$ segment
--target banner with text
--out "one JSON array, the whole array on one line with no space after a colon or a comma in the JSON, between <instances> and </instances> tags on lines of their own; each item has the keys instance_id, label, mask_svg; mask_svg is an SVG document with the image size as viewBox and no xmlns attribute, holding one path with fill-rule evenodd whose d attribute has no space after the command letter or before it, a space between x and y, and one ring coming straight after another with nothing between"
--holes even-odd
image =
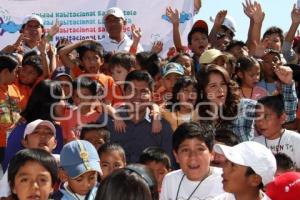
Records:
<instances>
[{"instance_id":1,"label":"banner with text","mask_svg":"<svg viewBox=\"0 0 300 200\"><path fill-rule=\"evenodd\" d=\"M183 43L187 45L187 35L192 25L193 19L193 0L153 0L149 1L133 0L1 0L0 11L0 50L8 44L12 44L17 40L24 16L31 14L36 14L42 17L44 21L44 25L46 30L50 28L58 19L62 25L59 32L53 39L54 45L60 38L66 38L72 41L89 39L93 39L98 41L102 38L107 37L103 20L103 18L107 9L114 6L121 8L123 10L127 23L126 27L124 31L130 36L130 25L134 24L142 29L142 37L141 42L145 50L149 50L155 40L164 42L164 54L173 43L172 37L172 25L165 13L166 8L170 6L179 10L180 14L180 30Z\"/></svg>"}]
</instances>

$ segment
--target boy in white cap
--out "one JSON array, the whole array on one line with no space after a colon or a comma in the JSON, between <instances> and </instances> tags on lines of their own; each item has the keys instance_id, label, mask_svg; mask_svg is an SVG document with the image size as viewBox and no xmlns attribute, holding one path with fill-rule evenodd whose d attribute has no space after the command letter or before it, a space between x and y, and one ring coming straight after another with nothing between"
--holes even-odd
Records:
<instances>
[{"instance_id":1,"label":"boy in white cap","mask_svg":"<svg viewBox=\"0 0 300 200\"><path fill-rule=\"evenodd\" d=\"M87 141L81 140L75 140L66 144L63 148L60 155L60 165L62 169L62 181L64 182L61 186L58 192L53 195L53 199L66 200L80 200L89 199L93 200L95 198L98 186L97 183L97 176L102 173L100 166L100 160L97 151L93 145Z\"/></svg>"},{"instance_id":2,"label":"boy in white cap","mask_svg":"<svg viewBox=\"0 0 300 200\"><path fill-rule=\"evenodd\" d=\"M52 122L45 120L38 119L26 125L26 126L23 137L22 142L23 147L29 149L42 149L47 151L50 153L55 149L57 144L56 137L56 129ZM0 197L8 197L11 193L10 188L8 183L7 170L6 171L4 175L0 181ZM59 160L59 155L55 154L51 154L58 160ZM10 155L13 156L15 155Z\"/></svg>"},{"instance_id":3,"label":"boy in white cap","mask_svg":"<svg viewBox=\"0 0 300 200\"><path fill-rule=\"evenodd\" d=\"M246 141L232 147L220 144L214 145L214 151L225 156L227 160L223 168L223 175L222 173L223 181L223 189L227 192L215 198L214 200L270 200L262 191L263 187L265 186L273 180L276 170L276 161L274 156L270 150L263 145L252 141Z\"/></svg>"}]
</instances>

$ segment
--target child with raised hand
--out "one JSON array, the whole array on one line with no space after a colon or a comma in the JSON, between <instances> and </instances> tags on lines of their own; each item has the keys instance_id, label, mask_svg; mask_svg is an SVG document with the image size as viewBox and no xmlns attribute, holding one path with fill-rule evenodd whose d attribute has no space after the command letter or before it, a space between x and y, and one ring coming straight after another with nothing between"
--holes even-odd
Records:
<instances>
[{"instance_id":1,"label":"child with raised hand","mask_svg":"<svg viewBox=\"0 0 300 200\"><path fill-rule=\"evenodd\" d=\"M175 131L177 127L181 124L185 122L197 121L198 120L197 115L197 111L196 113L195 108L197 101L197 81L187 76L183 76L177 80L172 90L172 97L169 102L165 103L161 108L161 114L163 118L167 120L170 124L173 130L174 131Z\"/></svg>"},{"instance_id":2,"label":"child with raised hand","mask_svg":"<svg viewBox=\"0 0 300 200\"><path fill-rule=\"evenodd\" d=\"M263 88L258 86L257 85L260 79L260 75L261 71L260 70L260 66L258 62L255 58L251 57L242 57L237 60L236 70L237 68L237 82L239 83L240 87L240 97L242 98L246 98L256 100L267 95L267 91Z\"/></svg>"},{"instance_id":3,"label":"child with raised hand","mask_svg":"<svg viewBox=\"0 0 300 200\"><path fill-rule=\"evenodd\" d=\"M60 155L60 165L62 169L61 174L62 174L61 178L63 183L60 188L58 192L54 193L53 199L65 199L69 200L88 199L93 199L95 198L98 186L97 183L97 175L102 173L100 166L100 160L98 156L97 152L95 148L92 144L87 141L81 140L75 140L66 144L63 148Z\"/></svg>"},{"instance_id":4,"label":"child with raised hand","mask_svg":"<svg viewBox=\"0 0 300 200\"><path fill-rule=\"evenodd\" d=\"M107 143L100 147L98 151L98 156L99 154L101 168L103 172L101 179L103 179L110 175L113 172L118 169L123 168L126 166L126 158L124 149L119 144L113 143Z\"/></svg>"},{"instance_id":5,"label":"child with raised hand","mask_svg":"<svg viewBox=\"0 0 300 200\"><path fill-rule=\"evenodd\" d=\"M48 152L44 150L40 149L25 149L20 151L14 156L10 162L10 165L8 169L8 179L13 196L12 198L18 200L35 199L44 200L48 200L50 195L53 191L53 187L57 180L58 170L55 158Z\"/></svg>"}]
</instances>

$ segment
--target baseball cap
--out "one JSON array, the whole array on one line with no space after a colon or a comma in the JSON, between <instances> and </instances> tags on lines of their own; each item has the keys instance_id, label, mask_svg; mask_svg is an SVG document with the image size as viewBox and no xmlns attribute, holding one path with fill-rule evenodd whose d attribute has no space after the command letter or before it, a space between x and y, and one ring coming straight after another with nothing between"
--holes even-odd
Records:
<instances>
[{"instance_id":1,"label":"baseball cap","mask_svg":"<svg viewBox=\"0 0 300 200\"><path fill-rule=\"evenodd\" d=\"M125 17L123 12L120 8L116 7L113 7L109 8L106 12L106 13L103 18L104 20L105 21L108 16L111 15L115 16L115 17L124 19L125 21Z\"/></svg>"},{"instance_id":2,"label":"baseball cap","mask_svg":"<svg viewBox=\"0 0 300 200\"><path fill-rule=\"evenodd\" d=\"M236 28L234 27L236 27L236 23L233 17L226 15L226 16L222 25L229 29L230 30L234 33L236 32Z\"/></svg>"},{"instance_id":3,"label":"baseball cap","mask_svg":"<svg viewBox=\"0 0 300 200\"><path fill-rule=\"evenodd\" d=\"M93 145L89 142L84 140L74 140L64 145L64 146L60 154L60 166L66 171L67 175L71 177L73 179L89 171L96 171L102 174L102 171L100 167L100 160L97 151Z\"/></svg>"},{"instance_id":4,"label":"baseball cap","mask_svg":"<svg viewBox=\"0 0 300 200\"><path fill-rule=\"evenodd\" d=\"M56 135L56 129L52 122L51 122L47 120L44 120L38 119L34 121L33 121L26 125L24 132L23 138L25 139L26 136L34 132L34 130L38 127L36 126L42 125L46 126L51 129L51 130L54 134L55 137Z\"/></svg>"},{"instance_id":5,"label":"baseball cap","mask_svg":"<svg viewBox=\"0 0 300 200\"><path fill-rule=\"evenodd\" d=\"M204 51L200 57L199 62L202 64L208 64L212 63L215 59L221 56L224 57L225 61L227 61L227 56L220 51L221 50L214 49L211 49Z\"/></svg>"},{"instance_id":6,"label":"baseball cap","mask_svg":"<svg viewBox=\"0 0 300 200\"><path fill-rule=\"evenodd\" d=\"M38 21L40 25L42 25L43 27L44 23L43 25L43 20L40 16L33 14L32 15L28 15L24 18L23 23L24 24L26 24L30 21Z\"/></svg>"},{"instance_id":7,"label":"baseball cap","mask_svg":"<svg viewBox=\"0 0 300 200\"><path fill-rule=\"evenodd\" d=\"M203 20L197 20L193 25L191 30L198 28L200 28L206 31L207 35L208 33L208 27L207 23Z\"/></svg>"},{"instance_id":8,"label":"baseball cap","mask_svg":"<svg viewBox=\"0 0 300 200\"><path fill-rule=\"evenodd\" d=\"M276 177L273 182L270 183L266 188L266 194L273 200L299 200L300 196L300 173L298 172L287 172Z\"/></svg>"},{"instance_id":9,"label":"baseball cap","mask_svg":"<svg viewBox=\"0 0 300 200\"><path fill-rule=\"evenodd\" d=\"M277 168L276 165L276 160L274 156L270 150L262 144L252 141L246 141L232 147L220 144L214 144L214 150L215 152L223 155L230 161L236 164L244 166L251 167L257 175L259 175L262 179L263 184L266 185L272 181Z\"/></svg>"},{"instance_id":10,"label":"baseball cap","mask_svg":"<svg viewBox=\"0 0 300 200\"><path fill-rule=\"evenodd\" d=\"M181 64L179 64L174 62L170 62L168 63L162 68L161 73L162 77L164 77L168 75L168 74L175 73L183 76L184 74L184 69Z\"/></svg>"}]
</instances>

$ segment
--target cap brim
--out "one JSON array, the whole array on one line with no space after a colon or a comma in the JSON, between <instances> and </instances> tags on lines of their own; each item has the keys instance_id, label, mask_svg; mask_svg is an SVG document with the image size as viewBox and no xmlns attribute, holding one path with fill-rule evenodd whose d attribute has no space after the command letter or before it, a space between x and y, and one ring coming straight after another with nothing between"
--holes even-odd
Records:
<instances>
[{"instance_id":1,"label":"cap brim","mask_svg":"<svg viewBox=\"0 0 300 200\"><path fill-rule=\"evenodd\" d=\"M228 160L236 164L245 166L244 160L242 156L238 153L236 151L233 147L228 146L220 144L215 144L214 147L214 151L217 153L225 156L227 160Z\"/></svg>"},{"instance_id":2,"label":"cap brim","mask_svg":"<svg viewBox=\"0 0 300 200\"><path fill-rule=\"evenodd\" d=\"M177 71L170 71L163 75L163 77L164 77L172 73L178 74L183 76L185 74Z\"/></svg>"},{"instance_id":3,"label":"cap brim","mask_svg":"<svg viewBox=\"0 0 300 200\"><path fill-rule=\"evenodd\" d=\"M89 162L88 163L89 167L87 170L87 167L82 163L78 165L64 166L62 166L65 171L66 171L67 175L74 179L87 172L92 171L96 171L101 175L103 174L100 166L100 162L98 161L91 161Z\"/></svg>"}]
</instances>

